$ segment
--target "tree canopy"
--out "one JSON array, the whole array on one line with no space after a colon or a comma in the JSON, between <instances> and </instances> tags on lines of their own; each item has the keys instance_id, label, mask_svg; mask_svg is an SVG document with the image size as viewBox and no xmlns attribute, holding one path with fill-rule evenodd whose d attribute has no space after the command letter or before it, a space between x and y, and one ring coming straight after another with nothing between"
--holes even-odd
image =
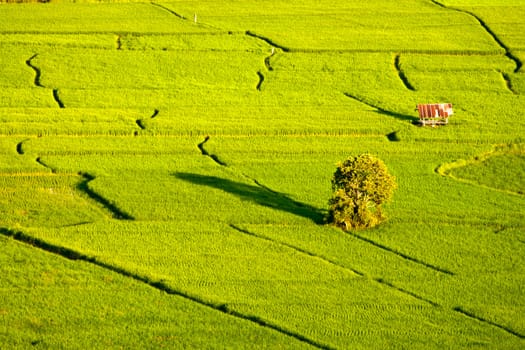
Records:
<instances>
[{"instance_id":1,"label":"tree canopy","mask_svg":"<svg viewBox=\"0 0 525 350\"><path fill-rule=\"evenodd\" d=\"M391 175L383 161L369 154L363 154L358 156L350 157L338 165L332 179L332 186L333 194L329 202L329 209L327 221L345 230L366 228L375 226L385 219L380 206L390 200L396 187L395 177Z\"/></svg>"}]
</instances>

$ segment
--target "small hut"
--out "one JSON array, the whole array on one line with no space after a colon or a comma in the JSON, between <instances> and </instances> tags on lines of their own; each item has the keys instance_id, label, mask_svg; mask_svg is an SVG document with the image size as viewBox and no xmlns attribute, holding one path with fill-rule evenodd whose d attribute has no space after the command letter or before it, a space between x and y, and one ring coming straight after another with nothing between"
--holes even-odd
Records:
<instances>
[{"instance_id":1,"label":"small hut","mask_svg":"<svg viewBox=\"0 0 525 350\"><path fill-rule=\"evenodd\" d=\"M416 108L419 114L419 123L424 126L428 125L432 126L448 124L448 117L453 114L452 103L434 103L432 104L418 104Z\"/></svg>"}]
</instances>

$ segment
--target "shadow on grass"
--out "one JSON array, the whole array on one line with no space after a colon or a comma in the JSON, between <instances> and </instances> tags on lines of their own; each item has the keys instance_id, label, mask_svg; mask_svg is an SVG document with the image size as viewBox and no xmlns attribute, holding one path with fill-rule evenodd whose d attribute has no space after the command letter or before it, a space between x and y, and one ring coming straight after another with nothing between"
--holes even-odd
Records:
<instances>
[{"instance_id":1,"label":"shadow on grass","mask_svg":"<svg viewBox=\"0 0 525 350\"><path fill-rule=\"evenodd\" d=\"M409 115L399 113L385 110L381 108L377 107L375 107L377 110L376 114L377 113L383 115L384 115L395 118L402 121L407 121L414 125L418 124L419 119L420 118Z\"/></svg>"},{"instance_id":2,"label":"shadow on grass","mask_svg":"<svg viewBox=\"0 0 525 350\"><path fill-rule=\"evenodd\" d=\"M412 123L413 124L417 124L418 120L418 118L414 116L409 115L395 112L384 109L367 101L360 97L353 95L350 93L345 92L344 95L352 99L362 103L372 108L376 109L376 113L381 114L379 115L384 115L398 119L402 121L408 121Z\"/></svg>"},{"instance_id":3,"label":"shadow on grass","mask_svg":"<svg viewBox=\"0 0 525 350\"><path fill-rule=\"evenodd\" d=\"M270 189L260 185L251 185L214 176L210 176L191 173L184 173L178 172L173 174L177 178L194 184L218 189L234 195L238 197L242 200L252 202L259 205L286 212L306 218L311 220L317 224L323 224L324 215L323 211L310 205L299 202L282 193L276 192Z\"/></svg>"}]
</instances>

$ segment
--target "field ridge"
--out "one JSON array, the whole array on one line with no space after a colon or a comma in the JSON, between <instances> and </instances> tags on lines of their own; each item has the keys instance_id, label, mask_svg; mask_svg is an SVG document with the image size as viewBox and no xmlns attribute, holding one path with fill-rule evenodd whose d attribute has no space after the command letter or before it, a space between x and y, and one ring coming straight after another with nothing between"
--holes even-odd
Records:
<instances>
[{"instance_id":1,"label":"field ridge","mask_svg":"<svg viewBox=\"0 0 525 350\"><path fill-rule=\"evenodd\" d=\"M455 307L454 310L455 311L467 317L471 318L480 322L485 323L500 329L508 333L521 339L525 339L525 335L521 334L518 332L506 326L504 326L476 315L472 312L468 311L461 307Z\"/></svg>"},{"instance_id":2,"label":"field ridge","mask_svg":"<svg viewBox=\"0 0 525 350\"><path fill-rule=\"evenodd\" d=\"M309 338L303 335L267 321L258 316L248 315L232 309L225 304L218 304L207 301L195 295L174 288L161 281L155 281L112 264L101 261L95 257L89 256L69 248L53 244L27 234L23 232L0 227L0 234L14 239L18 241L73 261L82 261L89 263L132 279L146 284L151 287L171 295L175 295L222 313L257 324L262 327L268 328L272 330L295 339L319 349L328 350L336 350L331 346Z\"/></svg>"},{"instance_id":3,"label":"field ridge","mask_svg":"<svg viewBox=\"0 0 525 350\"><path fill-rule=\"evenodd\" d=\"M429 0L434 4L445 9L451 10L459 12L464 13L476 19L481 26L493 39L505 52L505 56L514 62L516 67L513 72L517 74L520 70L523 64L519 57L515 56L512 51L499 37L482 18L473 12L463 9L445 5L440 2L436 0Z\"/></svg>"},{"instance_id":4,"label":"field ridge","mask_svg":"<svg viewBox=\"0 0 525 350\"><path fill-rule=\"evenodd\" d=\"M396 54L394 60L394 66L397 72L400 79L403 83L407 90L414 91L416 90L413 85L412 85L408 79L408 78L402 69L400 63L400 54Z\"/></svg>"},{"instance_id":5,"label":"field ridge","mask_svg":"<svg viewBox=\"0 0 525 350\"><path fill-rule=\"evenodd\" d=\"M30 67L35 73L34 84L37 88L38 87L44 88L40 81L41 75L41 70L36 66L32 63L32 60L38 57L38 53L34 53L30 58L25 61L26 65Z\"/></svg>"},{"instance_id":6,"label":"field ridge","mask_svg":"<svg viewBox=\"0 0 525 350\"><path fill-rule=\"evenodd\" d=\"M337 262L321 255L319 255L310 251L288 243L270 238L264 235L261 235L240 227L234 224L228 224L231 228L239 232L259 239L266 240L271 242L294 250L302 254L319 259L338 268L344 269L361 277L370 279L384 286L386 286L397 291L429 304L435 307L442 307L437 303L424 297L420 296L415 293L396 286L394 284L387 281L382 278L374 278L363 272Z\"/></svg>"}]
</instances>

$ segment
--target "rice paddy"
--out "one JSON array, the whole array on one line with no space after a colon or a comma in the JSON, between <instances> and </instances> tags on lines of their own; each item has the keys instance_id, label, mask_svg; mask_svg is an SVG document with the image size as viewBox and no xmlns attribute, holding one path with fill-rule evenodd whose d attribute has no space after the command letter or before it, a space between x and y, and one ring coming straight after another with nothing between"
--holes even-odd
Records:
<instances>
[{"instance_id":1,"label":"rice paddy","mask_svg":"<svg viewBox=\"0 0 525 350\"><path fill-rule=\"evenodd\" d=\"M341 1L184 1L0 4L0 273L0 349L41 348L155 348L488 349L517 349L525 347L525 244L525 154L523 13L525 5L521 0L475 1L463 0ZM324 223L336 163L359 153L371 153L384 161L399 183L392 202L384 208L388 221L372 230L343 232ZM446 126L417 127L417 103L452 103L455 112Z\"/></svg>"}]
</instances>

